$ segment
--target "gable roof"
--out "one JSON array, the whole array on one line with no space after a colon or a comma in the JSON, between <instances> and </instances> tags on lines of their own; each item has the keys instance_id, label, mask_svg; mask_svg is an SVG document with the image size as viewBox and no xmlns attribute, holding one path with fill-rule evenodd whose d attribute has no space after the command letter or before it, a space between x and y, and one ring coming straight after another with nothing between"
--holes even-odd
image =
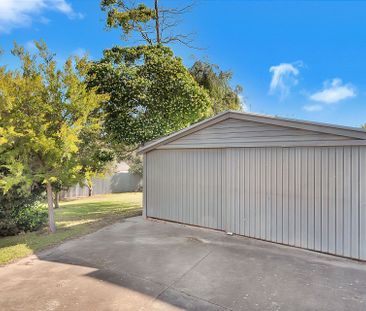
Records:
<instances>
[{"instance_id":1,"label":"gable roof","mask_svg":"<svg viewBox=\"0 0 366 311\"><path fill-rule=\"evenodd\" d=\"M324 123L292 119L260 114L239 112L235 111L226 111L211 118L202 121L164 137L150 142L141 147L138 151L140 153L146 153L160 146L167 144L180 138L198 131L228 119L232 119L255 122L286 127L299 129L323 133L349 137L351 139L362 140L366 140L366 131L361 128L350 127Z\"/></svg>"}]
</instances>

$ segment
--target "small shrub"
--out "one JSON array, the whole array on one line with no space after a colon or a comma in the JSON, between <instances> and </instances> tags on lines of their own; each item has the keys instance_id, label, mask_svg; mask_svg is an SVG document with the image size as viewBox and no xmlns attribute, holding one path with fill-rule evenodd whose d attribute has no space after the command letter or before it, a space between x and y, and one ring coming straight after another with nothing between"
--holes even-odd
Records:
<instances>
[{"instance_id":1,"label":"small shrub","mask_svg":"<svg viewBox=\"0 0 366 311\"><path fill-rule=\"evenodd\" d=\"M43 191L43 187L35 185L29 192L25 192L16 187L14 187L5 193L0 190L0 236L6 236L15 235L23 231L33 231L37 230L46 222L47 216L47 211L43 209L41 204L39 203L42 197Z\"/></svg>"},{"instance_id":2,"label":"small shrub","mask_svg":"<svg viewBox=\"0 0 366 311\"><path fill-rule=\"evenodd\" d=\"M17 227L15 219L12 218L10 214L0 209L0 236L6 236L15 235L20 232L19 231Z\"/></svg>"},{"instance_id":3,"label":"small shrub","mask_svg":"<svg viewBox=\"0 0 366 311\"><path fill-rule=\"evenodd\" d=\"M131 156L131 158L129 162L128 160L129 168L129 173L142 177L143 175L143 163L141 157L142 156Z\"/></svg>"},{"instance_id":4,"label":"small shrub","mask_svg":"<svg viewBox=\"0 0 366 311\"><path fill-rule=\"evenodd\" d=\"M34 231L38 230L47 220L47 212L40 203L32 203L19 208L11 210L10 212L6 211L0 210L0 236L8 236L15 235L21 232Z\"/></svg>"},{"instance_id":5,"label":"small shrub","mask_svg":"<svg viewBox=\"0 0 366 311\"><path fill-rule=\"evenodd\" d=\"M17 210L13 211L13 217L16 223L18 229L25 232L30 231L36 231L46 222L47 218L47 212L40 203L37 202L29 206L26 206Z\"/></svg>"}]
</instances>

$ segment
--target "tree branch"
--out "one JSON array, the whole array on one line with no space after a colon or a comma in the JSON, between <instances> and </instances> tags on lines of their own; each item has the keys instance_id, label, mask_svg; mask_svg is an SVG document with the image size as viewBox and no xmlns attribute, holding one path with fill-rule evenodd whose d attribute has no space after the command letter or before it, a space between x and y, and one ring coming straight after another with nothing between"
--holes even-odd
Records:
<instances>
[{"instance_id":1,"label":"tree branch","mask_svg":"<svg viewBox=\"0 0 366 311\"><path fill-rule=\"evenodd\" d=\"M190 37L194 34L192 33L185 35L181 34L173 36L167 37L165 37L162 41L163 44L173 43L174 42L178 42L190 48L198 50L204 50L204 48L202 48L195 46L191 44L194 40L191 38Z\"/></svg>"},{"instance_id":2,"label":"tree branch","mask_svg":"<svg viewBox=\"0 0 366 311\"><path fill-rule=\"evenodd\" d=\"M161 8L160 11L162 13L168 13L172 15L181 15L186 13L192 10L195 4L195 1L182 8Z\"/></svg>"}]
</instances>

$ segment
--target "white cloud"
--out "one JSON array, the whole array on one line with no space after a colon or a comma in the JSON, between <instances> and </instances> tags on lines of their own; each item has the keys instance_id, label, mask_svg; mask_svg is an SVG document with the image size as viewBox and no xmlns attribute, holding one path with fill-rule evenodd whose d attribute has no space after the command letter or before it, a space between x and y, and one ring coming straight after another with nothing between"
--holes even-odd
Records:
<instances>
[{"instance_id":1,"label":"white cloud","mask_svg":"<svg viewBox=\"0 0 366 311\"><path fill-rule=\"evenodd\" d=\"M306 105L302 108L305 110L309 112L315 112L323 110L323 106L322 105L318 105L317 104L313 105Z\"/></svg>"},{"instance_id":2,"label":"white cloud","mask_svg":"<svg viewBox=\"0 0 366 311\"><path fill-rule=\"evenodd\" d=\"M69 15L74 15L75 13L72 8L71 5L63 0L56 0L54 5L55 9L65 14L71 16Z\"/></svg>"},{"instance_id":3,"label":"white cloud","mask_svg":"<svg viewBox=\"0 0 366 311\"><path fill-rule=\"evenodd\" d=\"M291 87L297 84L298 82L297 78L296 78L299 74L299 70L298 68L302 66L302 61L292 63L282 63L275 66L271 66L269 70L272 74L272 77L270 85L270 94L274 94L279 93L281 99L283 99L289 95Z\"/></svg>"},{"instance_id":4,"label":"white cloud","mask_svg":"<svg viewBox=\"0 0 366 311\"><path fill-rule=\"evenodd\" d=\"M0 0L0 33L9 33L12 29L17 28L30 26L34 17L35 16L39 16L43 11L50 10L57 11L66 15L71 19L79 18L83 18L83 15L74 11L71 5L65 0ZM42 16L38 19L42 22L48 20Z\"/></svg>"},{"instance_id":5,"label":"white cloud","mask_svg":"<svg viewBox=\"0 0 366 311\"><path fill-rule=\"evenodd\" d=\"M331 81L325 81L323 89L310 95L310 99L314 101L322 102L326 104L330 104L338 102L345 99L355 97L357 92L351 84L343 84L341 79L336 78Z\"/></svg>"}]
</instances>

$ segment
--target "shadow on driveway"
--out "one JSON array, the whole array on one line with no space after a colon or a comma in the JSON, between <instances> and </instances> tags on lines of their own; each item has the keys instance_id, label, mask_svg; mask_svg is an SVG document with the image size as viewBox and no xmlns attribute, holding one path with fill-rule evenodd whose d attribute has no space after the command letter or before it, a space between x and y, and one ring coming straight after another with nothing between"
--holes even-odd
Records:
<instances>
[{"instance_id":1,"label":"shadow on driveway","mask_svg":"<svg viewBox=\"0 0 366 311\"><path fill-rule=\"evenodd\" d=\"M6 310L193 310L366 310L366 265L362 263L259 241L242 237L228 236L223 233L175 224L143 220L139 216L105 228L76 240L67 242L51 250L10 265L0 268L0 306Z\"/></svg>"}]
</instances>

